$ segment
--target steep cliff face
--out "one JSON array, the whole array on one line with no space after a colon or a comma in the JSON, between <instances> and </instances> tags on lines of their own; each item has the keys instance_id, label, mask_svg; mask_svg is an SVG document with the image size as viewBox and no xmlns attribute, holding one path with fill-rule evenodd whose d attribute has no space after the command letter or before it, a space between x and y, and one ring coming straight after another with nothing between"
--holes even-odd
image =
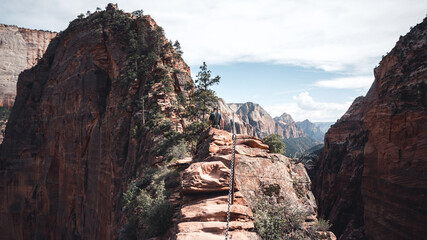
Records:
<instances>
[{"instance_id":1,"label":"steep cliff face","mask_svg":"<svg viewBox=\"0 0 427 240\"><path fill-rule=\"evenodd\" d=\"M295 123L297 127L299 127L307 136L319 141L323 142L324 134L320 129L320 128L313 123L307 119L301 122L297 122Z\"/></svg>"},{"instance_id":2,"label":"steep cliff face","mask_svg":"<svg viewBox=\"0 0 427 240\"><path fill-rule=\"evenodd\" d=\"M236 133L239 134L251 135L252 137L254 134L254 128L249 123L245 122L239 114L236 114L236 108L231 108L235 105L228 105L223 99L219 99L218 103L220 108L222 117L224 121L224 130L229 131L227 132L232 132L232 127L233 113L235 113L234 118Z\"/></svg>"},{"instance_id":3,"label":"steep cliff face","mask_svg":"<svg viewBox=\"0 0 427 240\"><path fill-rule=\"evenodd\" d=\"M275 133L275 124L273 119L267 111L266 111L258 104L250 102L245 103L233 103L229 104L230 109L234 111L243 121L247 126L252 126L253 132L252 136L262 138L268 135Z\"/></svg>"},{"instance_id":4,"label":"steep cliff face","mask_svg":"<svg viewBox=\"0 0 427 240\"><path fill-rule=\"evenodd\" d=\"M232 105L231 109L235 109L236 113L242 118L244 122L250 125L254 128L254 136L261 138L271 134L275 134L275 123L272 117L259 105L251 102L249 102L242 104L236 104Z\"/></svg>"},{"instance_id":5,"label":"steep cliff face","mask_svg":"<svg viewBox=\"0 0 427 240\"><path fill-rule=\"evenodd\" d=\"M280 135L283 139L297 138L301 137L305 137L306 135L303 130L302 130L298 127L293 119L290 114L284 113L279 117L275 117L274 119L276 123L276 133Z\"/></svg>"},{"instance_id":6,"label":"steep cliff face","mask_svg":"<svg viewBox=\"0 0 427 240\"><path fill-rule=\"evenodd\" d=\"M427 193L427 124L427 50L427 18L422 23L416 26L405 36L400 38L396 45L375 70L375 80L366 96L357 98L344 116L330 128L325 137L325 147L320 159L320 164L315 185L315 192L319 205L319 214L327 217L333 224L332 230L342 239L424 239L427 234L425 226L427 219L426 211Z\"/></svg>"},{"instance_id":7,"label":"steep cliff face","mask_svg":"<svg viewBox=\"0 0 427 240\"><path fill-rule=\"evenodd\" d=\"M182 121L177 117L179 108L174 104L186 98L182 87L191 82L189 69L165 38L160 27L148 16L138 18L119 10L113 5L109 5L106 11L97 12L83 19L73 21L67 29L52 40L44 56L35 67L23 72L18 79L18 90L15 105L11 113L4 140L0 150L0 239L115 239L123 222L120 199L128 180L140 171L140 166L157 160L155 149L164 136L153 130L166 118L176 130L182 129Z\"/></svg>"},{"instance_id":8,"label":"steep cliff face","mask_svg":"<svg viewBox=\"0 0 427 240\"><path fill-rule=\"evenodd\" d=\"M24 70L30 68L42 57L52 38L56 37L56 33L47 31L33 30L0 24L0 103L0 107L12 108L16 94L16 84L19 74Z\"/></svg>"}]
</instances>

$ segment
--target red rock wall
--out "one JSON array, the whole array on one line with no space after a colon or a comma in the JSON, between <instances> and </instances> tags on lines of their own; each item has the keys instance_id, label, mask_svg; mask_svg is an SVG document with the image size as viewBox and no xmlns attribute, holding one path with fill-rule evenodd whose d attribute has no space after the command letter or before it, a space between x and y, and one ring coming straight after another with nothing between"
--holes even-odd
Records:
<instances>
[{"instance_id":1,"label":"red rock wall","mask_svg":"<svg viewBox=\"0 0 427 240\"><path fill-rule=\"evenodd\" d=\"M346 114L335 124L330 129L325 137L325 148L320 160L320 164L315 185L315 194L319 204L319 214L328 217L333 225L332 230L342 239L424 239L427 234L425 226L427 219L427 139L427 52L427 18L422 23L413 28L405 37L401 37L395 47L381 62L375 70L375 80L366 97L356 99Z\"/></svg>"},{"instance_id":2,"label":"red rock wall","mask_svg":"<svg viewBox=\"0 0 427 240\"><path fill-rule=\"evenodd\" d=\"M142 111L134 101L148 94L145 107L152 115L160 111L170 118L177 128L182 127L177 119L171 103L180 91L180 82L189 81L189 68L181 59L172 57L174 50L168 49L161 52L152 71L145 72L135 80L120 77L129 66L127 39L128 32L124 32L123 28L114 28L117 19L111 20L111 16L122 16L122 20L131 17L109 5L109 15L96 15L71 23L68 29L52 40L44 57L35 67L22 73L18 81L18 92L15 105L12 110L4 141L0 148L0 239L115 239L123 222L120 199L129 178L135 174L142 163L149 163L154 157L151 150L161 137L142 131L138 138L134 133L139 119L138 114ZM144 81L153 78L157 70L168 68L167 74L174 80L172 93L166 93L158 89L165 89L160 83L156 83L149 89L143 89ZM157 25L148 15L141 18L131 20L130 28L147 29L148 39L153 38ZM155 103L159 108L153 109ZM161 37L166 44L166 39Z\"/></svg>"}]
</instances>

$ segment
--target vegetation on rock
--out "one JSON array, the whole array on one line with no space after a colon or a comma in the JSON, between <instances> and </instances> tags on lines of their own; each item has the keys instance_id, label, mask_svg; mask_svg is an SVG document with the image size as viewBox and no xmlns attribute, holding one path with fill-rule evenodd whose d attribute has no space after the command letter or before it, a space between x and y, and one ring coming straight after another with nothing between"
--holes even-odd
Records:
<instances>
[{"instance_id":1,"label":"vegetation on rock","mask_svg":"<svg viewBox=\"0 0 427 240\"><path fill-rule=\"evenodd\" d=\"M263 137L263 142L268 145L271 153L275 153L282 154L286 151L286 146L279 135L277 134L272 134L268 136L264 138Z\"/></svg>"},{"instance_id":2,"label":"vegetation on rock","mask_svg":"<svg viewBox=\"0 0 427 240\"><path fill-rule=\"evenodd\" d=\"M169 170L165 167L160 167L156 169L146 168L146 169L143 177L134 180L129 184L128 189L123 195L122 201L124 206L123 209L126 213L128 222L122 229L120 235L120 239L145 239L151 237L160 235L166 231L171 227L174 210L173 204L167 200L170 191L169 189L179 186L179 172Z\"/></svg>"},{"instance_id":3,"label":"vegetation on rock","mask_svg":"<svg viewBox=\"0 0 427 240\"><path fill-rule=\"evenodd\" d=\"M4 107L0 107L0 121L7 121L10 115L10 110Z\"/></svg>"},{"instance_id":4,"label":"vegetation on rock","mask_svg":"<svg viewBox=\"0 0 427 240\"><path fill-rule=\"evenodd\" d=\"M323 239L321 234L315 231L327 231L330 226L329 222L322 219L318 221L311 227L303 227L305 218L305 214L304 213L292 208L286 203L282 204L278 204L275 197L262 196L257 199L253 200L253 203L251 207L254 217L255 223L255 231L259 234L262 239L274 240L291 239L313 239L311 240Z\"/></svg>"}]
</instances>

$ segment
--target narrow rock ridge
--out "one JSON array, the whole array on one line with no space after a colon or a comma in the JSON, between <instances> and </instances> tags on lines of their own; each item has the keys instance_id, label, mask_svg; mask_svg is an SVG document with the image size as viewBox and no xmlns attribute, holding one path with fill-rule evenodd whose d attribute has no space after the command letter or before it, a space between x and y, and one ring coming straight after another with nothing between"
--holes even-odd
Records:
<instances>
[{"instance_id":1,"label":"narrow rock ridge","mask_svg":"<svg viewBox=\"0 0 427 240\"><path fill-rule=\"evenodd\" d=\"M307 227L316 220L317 208L314 197L310 190L311 183L303 165L295 163L290 159L282 155L268 153L268 147L260 139L246 135L238 134L236 138L236 186L235 201L231 208L230 239L261 239L253 232L254 224L253 217L250 207L257 197L264 195L273 186L277 189L275 193L279 203L285 203L293 209L297 209L305 213ZM182 173L182 196L181 216L177 225L176 236L178 240L215 239L224 239L226 226L227 203L230 177L230 170L232 146L232 135L228 132L211 128L202 135L199 141L195 157L190 161L178 161L179 164L190 164ZM329 239L334 239L334 235L328 231Z\"/></svg>"}]
</instances>

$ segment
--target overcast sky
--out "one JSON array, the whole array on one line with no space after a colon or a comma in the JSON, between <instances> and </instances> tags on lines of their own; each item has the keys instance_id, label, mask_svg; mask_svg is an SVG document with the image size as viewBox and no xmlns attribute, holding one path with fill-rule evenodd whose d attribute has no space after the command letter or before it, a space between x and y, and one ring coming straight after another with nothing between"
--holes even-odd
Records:
<instances>
[{"instance_id":1,"label":"overcast sky","mask_svg":"<svg viewBox=\"0 0 427 240\"><path fill-rule=\"evenodd\" d=\"M400 35L405 35L411 27L422 21L427 12L427 0L356 0L352 1L332 0L186 0L163 1L128 0L116 1L121 9L128 11L143 9L145 14L151 15L165 30L167 37L173 40L179 40L184 52L184 60L192 67L193 78L204 60L214 73L221 76L222 80L219 86L215 87L217 94L228 102L239 102L252 101L261 104L273 117L285 112L290 113L295 120L334 121L344 113L355 97L366 94L373 80L373 69L384 55L393 48ZM68 0L64 1L42 0L0 0L0 23L17 25L21 27L59 31L65 29L78 14L105 7L109 1Z\"/></svg>"}]
</instances>

